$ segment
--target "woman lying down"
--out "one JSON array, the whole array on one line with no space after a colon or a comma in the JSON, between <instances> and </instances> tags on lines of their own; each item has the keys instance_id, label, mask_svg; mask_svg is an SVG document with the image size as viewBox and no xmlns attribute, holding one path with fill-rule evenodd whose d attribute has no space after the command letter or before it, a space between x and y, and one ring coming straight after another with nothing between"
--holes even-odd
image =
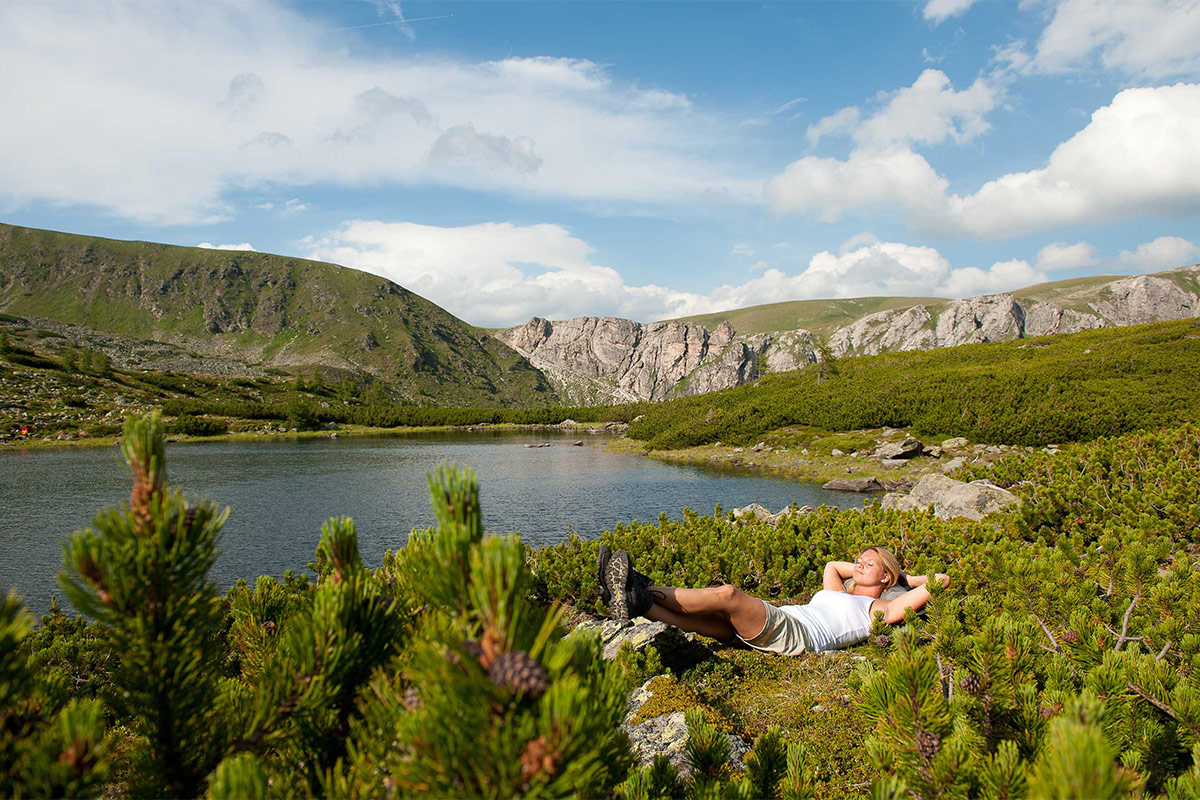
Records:
<instances>
[{"instance_id":1,"label":"woman lying down","mask_svg":"<svg viewBox=\"0 0 1200 800\"><path fill-rule=\"evenodd\" d=\"M732 641L735 637L756 650L786 655L833 650L851 646L868 638L874 614L881 611L888 625L903 621L907 608L920 611L930 599L926 576L905 576L896 557L883 546L867 547L855 562L830 561L824 567L823 586L806 605L775 606L749 595L732 585L698 589L653 586L648 578L635 570L629 554L623 550L612 553L608 545L601 545L597 575L602 587L601 595L616 620L641 616L723 641ZM948 575L938 573L934 579L947 586Z\"/></svg>"}]
</instances>

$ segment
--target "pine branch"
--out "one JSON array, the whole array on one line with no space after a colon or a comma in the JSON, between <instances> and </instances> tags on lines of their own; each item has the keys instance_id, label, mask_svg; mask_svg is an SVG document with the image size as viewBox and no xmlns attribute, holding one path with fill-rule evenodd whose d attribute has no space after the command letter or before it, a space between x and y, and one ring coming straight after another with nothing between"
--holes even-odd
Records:
<instances>
[{"instance_id":1,"label":"pine branch","mask_svg":"<svg viewBox=\"0 0 1200 800\"><path fill-rule=\"evenodd\" d=\"M1061 648L1056 638L1050 629L1042 619L1035 613L1032 614L1041 627L1052 644L1052 649L1048 648L1044 648L1052 652L1061 653Z\"/></svg>"},{"instance_id":2,"label":"pine branch","mask_svg":"<svg viewBox=\"0 0 1200 800\"><path fill-rule=\"evenodd\" d=\"M1161 661L1167 654L1172 644L1171 640L1168 640L1161 650L1155 658L1155 661Z\"/></svg>"},{"instance_id":3,"label":"pine branch","mask_svg":"<svg viewBox=\"0 0 1200 800\"><path fill-rule=\"evenodd\" d=\"M1140 589L1131 600L1129 605L1124 615L1121 632L1114 646L1114 650L1119 651L1126 642L1132 639L1137 640L1143 639L1145 637L1128 637L1128 631L1129 623L1132 611L1140 598Z\"/></svg>"},{"instance_id":4,"label":"pine branch","mask_svg":"<svg viewBox=\"0 0 1200 800\"><path fill-rule=\"evenodd\" d=\"M1183 718L1168 704L1153 697L1144 689L1132 682L1127 682L1127 688L1132 691L1179 723L1191 730L1195 735L1200 736L1200 729L1193 725Z\"/></svg>"}]
</instances>

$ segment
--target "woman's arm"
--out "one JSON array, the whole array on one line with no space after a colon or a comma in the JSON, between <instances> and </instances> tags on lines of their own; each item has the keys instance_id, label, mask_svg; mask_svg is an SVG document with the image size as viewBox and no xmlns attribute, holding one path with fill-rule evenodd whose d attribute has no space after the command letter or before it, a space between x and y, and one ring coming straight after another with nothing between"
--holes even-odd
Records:
<instances>
[{"instance_id":1,"label":"woman's arm","mask_svg":"<svg viewBox=\"0 0 1200 800\"><path fill-rule=\"evenodd\" d=\"M872 614L876 611L884 611L884 621L889 624L896 624L904 620L907 609L911 607L915 611L920 611L929 600L931 596L928 587L928 576L909 576L909 585L916 587L891 600L877 600L872 605ZM944 574L938 574L934 577L943 587L949 585L949 576Z\"/></svg>"},{"instance_id":2,"label":"woman's arm","mask_svg":"<svg viewBox=\"0 0 1200 800\"><path fill-rule=\"evenodd\" d=\"M845 591L843 581L848 578L852 577L854 566L852 562L836 561L831 561L825 565L823 577L823 588L827 590L836 591Z\"/></svg>"}]
</instances>

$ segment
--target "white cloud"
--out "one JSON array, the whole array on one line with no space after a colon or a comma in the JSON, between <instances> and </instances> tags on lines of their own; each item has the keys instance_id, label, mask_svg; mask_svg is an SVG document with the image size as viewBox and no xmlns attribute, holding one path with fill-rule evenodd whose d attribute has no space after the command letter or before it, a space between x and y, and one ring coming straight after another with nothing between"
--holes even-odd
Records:
<instances>
[{"instance_id":1,"label":"white cloud","mask_svg":"<svg viewBox=\"0 0 1200 800\"><path fill-rule=\"evenodd\" d=\"M418 59L403 52L360 54L351 35L332 33L281 3L153 3L113 2L98 3L0 3L0 75L0 109L27 108L20 125L0 125L0 202L94 205L119 216L156 224L210 222L233 213L226 199L231 191L280 186L440 185L639 208L730 202L759 204L763 179L722 156L739 137L736 122L697 111L686 95L614 79L604 67L582 59L536 57L473 63L459 59Z\"/></svg>"},{"instance_id":2,"label":"white cloud","mask_svg":"<svg viewBox=\"0 0 1200 800\"><path fill-rule=\"evenodd\" d=\"M847 210L882 205L924 210L931 214L944 207L948 181L936 173L923 157L907 149L880 151L858 149L846 160L808 156L788 165L783 172L768 181L765 192L774 209L780 213L813 214L822 222L836 222Z\"/></svg>"},{"instance_id":3,"label":"white cloud","mask_svg":"<svg viewBox=\"0 0 1200 800\"><path fill-rule=\"evenodd\" d=\"M911 85L892 92L881 92L875 99L882 105L865 120L857 106L844 108L809 127L806 134L810 145L816 145L822 136L849 134L859 146L882 148L908 144L939 144L947 140L963 144L989 129L985 116L999 102L1000 90L981 77L966 89L956 92L945 72L926 68Z\"/></svg>"},{"instance_id":4,"label":"white cloud","mask_svg":"<svg viewBox=\"0 0 1200 800\"><path fill-rule=\"evenodd\" d=\"M824 117L807 128L806 137L811 146L816 146L822 137L834 135L847 135L854 131L860 122L862 112L856 107L852 106L844 108L833 114Z\"/></svg>"},{"instance_id":5,"label":"white cloud","mask_svg":"<svg viewBox=\"0 0 1200 800\"><path fill-rule=\"evenodd\" d=\"M255 249L250 243L228 244L214 244L207 242L200 242L195 247L206 249L241 251L255 251Z\"/></svg>"},{"instance_id":6,"label":"white cloud","mask_svg":"<svg viewBox=\"0 0 1200 800\"><path fill-rule=\"evenodd\" d=\"M274 204L271 202L265 202L260 204L256 204L254 207L258 209L265 210L270 210L274 208Z\"/></svg>"},{"instance_id":7,"label":"white cloud","mask_svg":"<svg viewBox=\"0 0 1200 800\"><path fill-rule=\"evenodd\" d=\"M1052 243L1041 248L1037 256L1037 269L1045 273L1071 269L1080 269L1094 266L1096 262L1096 250L1090 243L1081 242L1074 244Z\"/></svg>"},{"instance_id":8,"label":"white cloud","mask_svg":"<svg viewBox=\"0 0 1200 800\"><path fill-rule=\"evenodd\" d=\"M749 243L735 243L731 250L731 254L740 256L753 257L755 253L754 249Z\"/></svg>"},{"instance_id":9,"label":"white cloud","mask_svg":"<svg viewBox=\"0 0 1200 800\"><path fill-rule=\"evenodd\" d=\"M938 24L953 16L960 16L976 2L976 0L928 0L923 9L923 15L925 19Z\"/></svg>"},{"instance_id":10,"label":"white cloud","mask_svg":"<svg viewBox=\"0 0 1200 800\"><path fill-rule=\"evenodd\" d=\"M1138 246L1133 251L1125 250L1120 253L1117 260L1118 266L1124 271L1135 273L1144 273L1155 272L1187 265L1200 261L1200 245L1176 236L1164 236Z\"/></svg>"},{"instance_id":11,"label":"white cloud","mask_svg":"<svg viewBox=\"0 0 1200 800\"><path fill-rule=\"evenodd\" d=\"M558 319L584 315L615 315L638 319L652 319L714 310L698 296L653 285L629 287L615 269L591 262L592 248L561 226L548 224L521 226L505 223L488 223L454 228L372 221L351 221L312 244L309 256L384 276L429 299L474 324L497 326L519 324L533 315Z\"/></svg>"},{"instance_id":12,"label":"white cloud","mask_svg":"<svg viewBox=\"0 0 1200 800\"><path fill-rule=\"evenodd\" d=\"M804 270L791 276L761 260L749 267L759 274L740 284L719 286L705 295L656 285L629 286L616 269L593 261L593 248L561 226L549 224L522 226L505 223L487 223L453 228L359 220L348 222L319 239L309 241L308 257L337 263L389 278L474 324L499 327L519 324L533 316L561 319L577 316L612 315L645 321L672 318L786 300L871 296L961 296L1007 290L1046 280L1045 274L1023 261L998 262L987 269L955 267L933 247L878 241L836 254L824 251L813 256Z\"/></svg>"},{"instance_id":13,"label":"white cloud","mask_svg":"<svg viewBox=\"0 0 1200 800\"><path fill-rule=\"evenodd\" d=\"M1098 65L1143 78L1159 79L1172 76L1193 76L1200 73L1200 3L1195 0L1063 0L1054 6L1053 18L1040 35L1029 69L1050 73L1086 70Z\"/></svg>"},{"instance_id":14,"label":"white cloud","mask_svg":"<svg viewBox=\"0 0 1200 800\"><path fill-rule=\"evenodd\" d=\"M855 148L847 159L804 157L767 182L766 195L779 213L813 214L823 221L834 222L849 210L880 205L902 208L910 222L922 230L979 237L1010 236L1060 225L1098 222L1141 215L1193 216L1200 210L1200 108L1200 83L1168 86L1131 89L1118 93L1110 104L1094 112L1088 125L1054 149L1043 168L1001 176L968 195L947 194L948 181L934 170L924 157L905 146L881 150L869 147Z\"/></svg>"},{"instance_id":15,"label":"white cloud","mask_svg":"<svg viewBox=\"0 0 1200 800\"><path fill-rule=\"evenodd\" d=\"M1045 167L1027 172L1009 174L987 183L972 195L949 199L950 227L971 234L984 236L1009 235L1058 225L1100 221L1131 216L1157 214L1194 215L1200 207L1200 99L1200 84L1178 84L1170 86L1124 90L1110 104L1094 112L1088 125L1053 151Z\"/></svg>"},{"instance_id":16,"label":"white cloud","mask_svg":"<svg viewBox=\"0 0 1200 800\"><path fill-rule=\"evenodd\" d=\"M309 206L308 204L296 198L287 200L280 212L282 215L286 215L294 213L299 213L308 210Z\"/></svg>"},{"instance_id":17,"label":"white cloud","mask_svg":"<svg viewBox=\"0 0 1200 800\"><path fill-rule=\"evenodd\" d=\"M939 295L961 298L982 294L1007 291L1048 281L1046 275L1023 260L1015 259L1010 261L996 262L987 270L974 267L969 267L953 270L936 290Z\"/></svg>"}]
</instances>

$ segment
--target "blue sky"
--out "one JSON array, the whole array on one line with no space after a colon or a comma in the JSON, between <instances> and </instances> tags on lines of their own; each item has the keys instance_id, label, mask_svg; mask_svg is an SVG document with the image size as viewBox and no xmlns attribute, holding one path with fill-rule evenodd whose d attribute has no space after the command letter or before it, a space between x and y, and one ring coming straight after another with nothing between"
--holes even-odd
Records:
<instances>
[{"instance_id":1,"label":"blue sky","mask_svg":"<svg viewBox=\"0 0 1200 800\"><path fill-rule=\"evenodd\" d=\"M0 221L104 236L241 248L323 259L385 275L475 324L504 327L538 316L619 315L646 321L781 300L861 295L968 296L1085 274L1154 272L1200 261L1200 0L1075 0L880 2L140 2L10 2L0 14Z\"/></svg>"}]
</instances>

